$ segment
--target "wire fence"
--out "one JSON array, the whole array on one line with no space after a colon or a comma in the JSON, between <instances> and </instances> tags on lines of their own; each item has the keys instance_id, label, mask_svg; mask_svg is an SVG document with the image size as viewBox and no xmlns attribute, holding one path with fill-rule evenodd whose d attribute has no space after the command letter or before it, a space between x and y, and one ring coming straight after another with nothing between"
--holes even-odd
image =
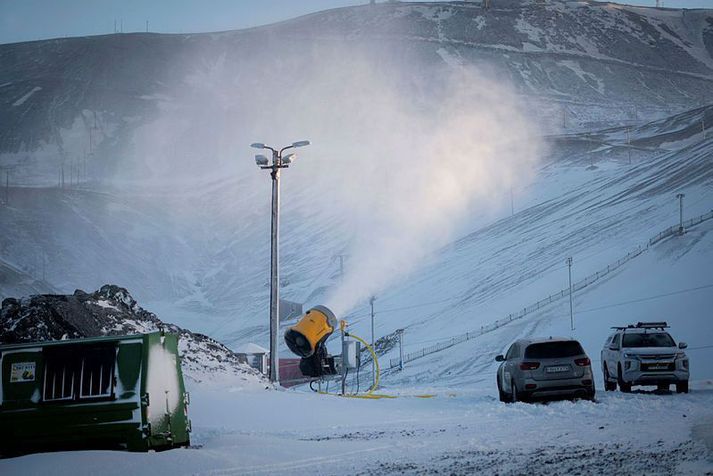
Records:
<instances>
[{"instance_id":1,"label":"wire fence","mask_svg":"<svg viewBox=\"0 0 713 476\"><path fill-rule=\"evenodd\" d=\"M674 225L664 230L653 237L649 240L648 245L649 246L653 245L670 236L677 234L680 230L680 226ZM688 228L696 225L700 223L709 219L713 218L713 210L705 214L690 219L683 222L682 226L684 230Z\"/></svg>"},{"instance_id":2,"label":"wire fence","mask_svg":"<svg viewBox=\"0 0 713 476\"><path fill-rule=\"evenodd\" d=\"M403 355L403 364L440 351L491 332L525 316L541 309L569 295L570 291L568 287L516 312L494 322L483 326L476 330L467 332L436 343L430 346ZM679 232L679 226L672 226L661 232L649 240L646 247L639 246L632 252L592 274L577 282L572 284L572 294L587 287L616 270L632 259L642 254L646 249L662 240ZM683 222L684 229L691 227L713 218L713 210L707 213ZM389 369L398 368L401 362L399 358L389 360Z\"/></svg>"}]
</instances>

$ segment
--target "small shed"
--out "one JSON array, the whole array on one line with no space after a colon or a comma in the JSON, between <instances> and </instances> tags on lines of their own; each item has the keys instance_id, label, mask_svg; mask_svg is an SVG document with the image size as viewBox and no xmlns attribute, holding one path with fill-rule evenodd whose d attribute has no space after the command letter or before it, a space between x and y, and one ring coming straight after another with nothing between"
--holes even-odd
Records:
<instances>
[{"instance_id":1,"label":"small shed","mask_svg":"<svg viewBox=\"0 0 713 476\"><path fill-rule=\"evenodd\" d=\"M300 367L301 358L279 358L279 369L280 385L287 388L306 383L314 379L303 374Z\"/></svg>"},{"instance_id":2,"label":"small shed","mask_svg":"<svg viewBox=\"0 0 713 476\"><path fill-rule=\"evenodd\" d=\"M267 374L268 370L268 364L269 350L266 349L254 343L247 343L249 344L244 344L238 347L236 353L239 359L264 374Z\"/></svg>"},{"instance_id":3,"label":"small shed","mask_svg":"<svg viewBox=\"0 0 713 476\"><path fill-rule=\"evenodd\" d=\"M178 352L178 336L155 332L146 334L0 345L0 455L5 455L50 449L122 448L134 451L143 451L189 445L190 422L187 414L188 396L185 390Z\"/></svg>"}]
</instances>

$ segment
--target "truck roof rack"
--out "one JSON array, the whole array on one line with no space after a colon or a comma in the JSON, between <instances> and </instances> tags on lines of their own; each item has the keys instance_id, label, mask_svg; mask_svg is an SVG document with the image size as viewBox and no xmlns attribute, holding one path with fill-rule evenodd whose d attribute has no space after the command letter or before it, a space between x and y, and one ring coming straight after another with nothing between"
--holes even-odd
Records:
<instances>
[{"instance_id":1,"label":"truck roof rack","mask_svg":"<svg viewBox=\"0 0 713 476\"><path fill-rule=\"evenodd\" d=\"M612 329L620 330L631 329L664 329L669 327L666 321L660 321L656 322L639 322L634 325L631 324L627 326L612 326Z\"/></svg>"},{"instance_id":2,"label":"truck roof rack","mask_svg":"<svg viewBox=\"0 0 713 476\"><path fill-rule=\"evenodd\" d=\"M636 325L637 328L656 329L664 329L669 327L666 321L659 321L657 322L638 322Z\"/></svg>"}]
</instances>

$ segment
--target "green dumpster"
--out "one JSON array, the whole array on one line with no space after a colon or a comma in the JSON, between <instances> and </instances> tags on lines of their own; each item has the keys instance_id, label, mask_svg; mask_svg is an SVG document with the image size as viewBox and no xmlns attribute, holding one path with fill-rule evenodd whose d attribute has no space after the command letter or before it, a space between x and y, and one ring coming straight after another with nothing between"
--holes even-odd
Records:
<instances>
[{"instance_id":1,"label":"green dumpster","mask_svg":"<svg viewBox=\"0 0 713 476\"><path fill-rule=\"evenodd\" d=\"M100 448L120 448L136 451L160 450L189 445L190 421L188 417L188 395L185 390L178 352L178 339L177 335L155 332L146 334L0 345L0 455L5 456L34 451Z\"/></svg>"}]
</instances>

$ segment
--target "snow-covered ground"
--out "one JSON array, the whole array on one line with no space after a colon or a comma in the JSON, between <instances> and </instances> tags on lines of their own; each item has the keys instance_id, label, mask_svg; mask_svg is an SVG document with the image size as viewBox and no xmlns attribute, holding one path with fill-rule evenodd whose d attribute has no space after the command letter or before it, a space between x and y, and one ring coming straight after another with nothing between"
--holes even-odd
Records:
<instances>
[{"instance_id":1,"label":"snow-covered ground","mask_svg":"<svg viewBox=\"0 0 713 476\"><path fill-rule=\"evenodd\" d=\"M490 390L441 392L431 398L404 396L395 399L363 400L286 391L267 392L193 389L191 413L195 428L192 448L145 454L99 451L29 455L0 462L0 473L29 475L136 474L174 475L179 474L416 474L703 474L713 472L710 443L713 432L713 381L696 386L689 395L633 393L600 395L597 403L564 401L547 404L501 404Z\"/></svg>"}]
</instances>

